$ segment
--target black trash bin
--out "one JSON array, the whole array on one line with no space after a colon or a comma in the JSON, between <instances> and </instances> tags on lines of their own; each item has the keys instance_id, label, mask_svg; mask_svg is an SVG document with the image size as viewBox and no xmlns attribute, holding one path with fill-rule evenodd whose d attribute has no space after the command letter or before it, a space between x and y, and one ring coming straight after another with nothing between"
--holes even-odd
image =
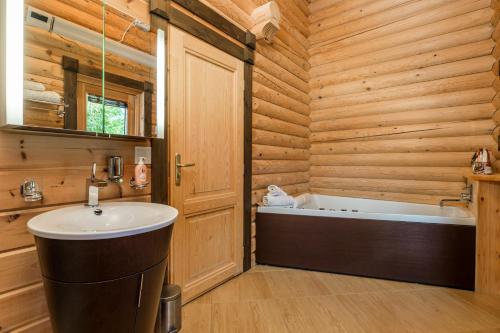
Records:
<instances>
[{"instance_id":1,"label":"black trash bin","mask_svg":"<svg viewBox=\"0 0 500 333\"><path fill-rule=\"evenodd\" d=\"M181 298L181 288L173 284L163 286L158 311L156 323L155 333L176 333L181 331L181 309L182 305Z\"/></svg>"}]
</instances>

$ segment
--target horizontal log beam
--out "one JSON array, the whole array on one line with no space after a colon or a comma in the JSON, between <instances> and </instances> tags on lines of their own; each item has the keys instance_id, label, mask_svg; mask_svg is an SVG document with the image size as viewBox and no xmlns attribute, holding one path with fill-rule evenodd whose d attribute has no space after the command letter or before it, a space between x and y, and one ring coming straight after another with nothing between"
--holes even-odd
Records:
<instances>
[{"instance_id":1,"label":"horizontal log beam","mask_svg":"<svg viewBox=\"0 0 500 333\"><path fill-rule=\"evenodd\" d=\"M293 87L287 83L259 68L255 67L253 72L255 82L256 82L284 95L288 96L298 102L308 105L311 100L307 92L301 91Z\"/></svg>"},{"instance_id":2,"label":"horizontal log beam","mask_svg":"<svg viewBox=\"0 0 500 333\"><path fill-rule=\"evenodd\" d=\"M361 142L344 142L322 143L313 143L311 146L311 154L329 154L378 153L431 152L473 152L480 148L484 147L493 150L496 148L497 144L493 138L489 135L481 136L470 136L446 138L435 138L413 139L367 141Z\"/></svg>"},{"instance_id":3,"label":"horizontal log beam","mask_svg":"<svg viewBox=\"0 0 500 333\"><path fill-rule=\"evenodd\" d=\"M424 124L436 122L455 121L467 121L485 119L490 119L496 110L491 103L469 105L445 108L428 109L386 114L380 114L331 120L316 121L311 123L310 128L312 132L319 132L339 130L356 129L418 124Z\"/></svg>"},{"instance_id":4,"label":"horizontal log beam","mask_svg":"<svg viewBox=\"0 0 500 333\"><path fill-rule=\"evenodd\" d=\"M347 54L343 54L341 59L333 59L323 60L321 65L311 67L310 74L312 77L346 71L350 69L358 68L404 58L427 52L437 51L457 46L486 40L490 38L494 30L489 23L490 10L482 14L483 25L478 26L477 17L471 17L470 22L471 28L465 30L459 19L457 20L455 30L445 35L434 35L434 37L415 41L415 36L410 36L409 44L402 44L396 43L393 47L386 49L375 45L371 40L365 44L367 47L354 49ZM366 57L365 54L370 54L370 57ZM373 50L373 47L377 47L377 50ZM390 38L389 41L394 42Z\"/></svg>"},{"instance_id":5,"label":"horizontal log beam","mask_svg":"<svg viewBox=\"0 0 500 333\"><path fill-rule=\"evenodd\" d=\"M415 153L404 152L400 153L376 153L356 154L316 155L312 155L310 160L312 166L374 166L427 167L468 167L472 156L472 152L423 152Z\"/></svg>"},{"instance_id":6,"label":"horizontal log beam","mask_svg":"<svg viewBox=\"0 0 500 333\"><path fill-rule=\"evenodd\" d=\"M284 121L276 119L256 113L253 113L252 120L253 128L258 129L289 135L300 136L298 137L308 138L310 133L308 127L294 124Z\"/></svg>"},{"instance_id":7,"label":"horizontal log beam","mask_svg":"<svg viewBox=\"0 0 500 333\"><path fill-rule=\"evenodd\" d=\"M382 167L378 166L312 166L310 170L311 177L324 177L347 178L385 179L413 180L436 181L463 182L465 178L471 171L469 167L420 167L410 166L406 167L396 166L386 166Z\"/></svg>"},{"instance_id":8,"label":"horizontal log beam","mask_svg":"<svg viewBox=\"0 0 500 333\"><path fill-rule=\"evenodd\" d=\"M428 204L435 205L439 204L440 200L445 198L449 198L448 196L438 195L429 195L406 193L383 192L371 191L367 191L347 189L335 189L317 188L311 187L310 189L311 193L317 194L337 196L360 198L372 199L377 200L387 200L400 202L404 202Z\"/></svg>"},{"instance_id":9,"label":"horizontal log beam","mask_svg":"<svg viewBox=\"0 0 500 333\"><path fill-rule=\"evenodd\" d=\"M298 77L289 71L285 66L286 62L283 64L274 62L257 52L255 54L255 67L259 68L282 81L285 82L296 89L304 93L309 93L310 89L308 82Z\"/></svg>"},{"instance_id":10,"label":"horizontal log beam","mask_svg":"<svg viewBox=\"0 0 500 333\"><path fill-rule=\"evenodd\" d=\"M41 275L38 263L38 257L35 247L30 247L28 248L20 249L3 253L0 253L0 267L2 267L3 274L0 278L0 294L7 291L27 286L41 281Z\"/></svg>"},{"instance_id":11,"label":"horizontal log beam","mask_svg":"<svg viewBox=\"0 0 500 333\"><path fill-rule=\"evenodd\" d=\"M445 195L453 197L458 197L463 190L464 185L463 182L430 181L410 180L379 179L351 178L324 177L310 177L310 187L315 188L340 189L357 190L381 192L385 191L399 193L421 194L432 195Z\"/></svg>"},{"instance_id":12,"label":"horizontal log beam","mask_svg":"<svg viewBox=\"0 0 500 333\"><path fill-rule=\"evenodd\" d=\"M303 126L308 127L311 121L309 117L300 113L287 109L275 104L266 101L255 97L253 99L253 111L262 115L274 118L285 121L291 123Z\"/></svg>"},{"instance_id":13,"label":"horizontal log beam","mask_svg":"<svg viewBox=\"0 0 500 333\"><path fill-rule=\"evenodd\" d=\"M318 88L322 86L333 85L389 74L415 70L438 65L474 58L491 54L496 44L490 39L480 41L429 52L420 53L397 59L370 65L366 64L362 66L339 72L332 73L327 71L311 77L310 81L310 85L312 89Z\"/></svg>"},{"instance_id":14,"label":"horizontal log beam","mask_svg":"<svg viewBox=\"0 0 500 333\"><path fill-rule=\"evenodd\" d=\"M496 77L494 74L489 71L488 72L461 76L452 78L447 78L438 80L382 89L375 91L370 91L366 92L313 100L311 103L311 109L316 110L330 108L340 107L393 100L398 99L419 97L427 95L433 95L491 87Z\"/></svg>"},{"instance_id":15,"label":"horizontal log beam","mask_svg":"<svg viewBox=\"0 0 500 333\"><path fill-rule=\"evenodd\" d=\"M367 60L367 64L372 64L393 53L392 56L405 54L414 55L418 45L423 47L421 51L426 52L430 41L434 41L435 47L444 43L452 43L456 46L464 43L457 44L448 38L454 35L463 38L461 31L470 30L471 38L478 31L473 29L481 25L488 26L493 12L489 7L478 10L474 10L459 16L449 16L444 20L438 20L429 25L411 27L412 24L405 24L411 29L391 30L390 24L383 29L357 35L343 41L330 40L322 45L313 46L310 50L312 56L310 62L313 68L329 63L345 60L351 57L358 57L362 54L368 53L383 57ZM463 7L462 12L483 6L489 0L483 0L481 5L478 0L474 4L469 1L467 7ZM443 18L453 12L460 13L455 10L440 14ZM396 51L398 46L404 46L405 50ZM419 23L414 18L413 25ZM346 49L345 45L352 45ZM310 73L316 74L316 70Z\"/></svg>"},{"instance_id":16,"label":"horizontal log beam","mask_svg":"<svg viewBox=\"0 0 500 333\"><path fill-rule=\"evenodd\" d=\"M482 120L463 122L453 122L407 125L384 127L332 131L312 133L310 137L311 142L361 141L374 140L393 140L419 138L457 137L462 136L478 136L492 134L496 124L491 118Z\"/></svg>"},{"instance_id":17,"label":"horizontal log beam","mask_svg":"<svg viewBox=\"0 0 500 333\"><path fill-rule=\"evenodd\" d=\"M301 137L289 135L268 131L256 129L252 129L252 141L254 144L265 145L280 147L297 148L308 149L310 145L308 138Z\"/></svg>"},{"instance_id":18,"label":"horizontal log beam","mask_svg":"<svg viewBox=\"0 0 500 333\"><path fill-rule=\"evenodd\" d=\"M355 117L380 114L385 114L408 111L469 105L488 103L492 100L496 93L495 89L490 87L485 88L431 95L400 99L341 107L314 111L311 114L312 121Z\"/></svg>"},{"instance_id":19,"label":"horizontal log beam","mask_svg":"<svg viewBox=\"0 0 500 333\"><path fill-rule=\"evenodd\" d=\"M252 156L254 160L308 160L311 152L307 149L287 148L264 145L253 144L252 149Z\"/></svg>"},{"instance_id":20,"label":"horizontal log beam","mask_svg":"<svg viewBox=\"0 0 500 333\"><path fill-rule=\"evenodd\" d=\"M271 103L275 104L284 108L289 109L304 115L310 115L310 109L308 103L303 103L285 95L268 87L257 82L253 82L253 96Z\"/></svg>"},{"instance_id":21,"label":"horizontal log beam","mask_svg":"<svg viewBox=\"0 0 500 333\"><path fill-rule=\"evenodd\" d=\"M276 185L280 186L285 185L290 185L302 183L307 183L309 180L309 172L292 172L290 173L264 174L258 175L253 175L252 180L252 186L253 190L258 189L266 188L270 185Z\"/></svg>"},{"instance_id":22,"label":"horizontal log beam","mask_svg":"<svg viewBox=\"0 0 500 333\"><path fill-rule=\"evenodd\" d=\"M305 172L309 171L310 165L309 161L297 161L275 160L253 160L252 165L253 175L272 174L282 173L299 172Z\"/></svg>"},{"instance_id":23,"label":"horizontal log beam","mask_svg":"<svg viewBox=\"0 0 500 333\"><path fill-rule=\"evenodd\" d=\"M460 76L481 73L490 71L496 59L490 55L486 56L438 65L414 70L385 75L332 85L324 85L320 88L313 89L310 93L311 98L315 99L322 98L346 95L368 91L374 91L385 88L396 87L422 82L426 82Z\"/></svg>"}]
</instances>

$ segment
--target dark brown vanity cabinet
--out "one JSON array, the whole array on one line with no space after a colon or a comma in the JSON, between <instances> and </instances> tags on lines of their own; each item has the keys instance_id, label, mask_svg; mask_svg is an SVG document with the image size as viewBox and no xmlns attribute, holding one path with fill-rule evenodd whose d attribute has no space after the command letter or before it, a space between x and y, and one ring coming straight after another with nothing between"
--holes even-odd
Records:
<instances>
[{"instance_id":1,"label":"dark brown vanity cabinet","mask_svg":"<svg viewBox=\"0 0 500 333\"><path fill-rule=\"evenodd\" d=\"M36 237L45 289L54 333L149 333L153 332L166 266L166 259L172 228L170 226L159 230L132 236L112 239L92 240L56 240Z\"/></svg>"}]
</instances>

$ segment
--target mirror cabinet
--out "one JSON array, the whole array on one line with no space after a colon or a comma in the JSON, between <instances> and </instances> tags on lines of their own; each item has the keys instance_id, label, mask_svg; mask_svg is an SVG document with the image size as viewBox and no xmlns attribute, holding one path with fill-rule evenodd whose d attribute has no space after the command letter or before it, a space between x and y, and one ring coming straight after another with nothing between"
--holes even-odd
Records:
<instances>
[{"instance_id":1,"label":"mirror cabinet","mask_svg":"<svg viewBox=\"0 0 500 333\"><path fill-rule=\"evenodd\" d=\"M7 128L97 136L163 138L163 128L164 104L157 101L164 101L164 32L160 30L152 31L149 24L136 17L120 11L117 0L68 1L54 0L6 0L1 2L1 48L2 52L1 65L2 85L0 89L0 125Z\"/></svg>"}]
</instances>

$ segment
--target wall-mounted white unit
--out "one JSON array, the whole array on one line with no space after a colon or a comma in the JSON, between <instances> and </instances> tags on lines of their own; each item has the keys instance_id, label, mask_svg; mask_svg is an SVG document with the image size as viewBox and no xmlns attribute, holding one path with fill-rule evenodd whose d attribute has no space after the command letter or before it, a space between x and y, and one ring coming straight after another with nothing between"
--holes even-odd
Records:
<instances>
[{"instance_id":1,"label":"wall-mounted white unit","mask_svg":"<svg viewBox=\"0 0 500 333\"><path fill-rule=\"evenodd\" d=\"M0 125L4 125L6 122L6 109L5 100L6 66L6 43L5 38L6 24L5 26L6 2L4 1L0 1Z\"/></svg>"},{"instance_id":2,"label":"wall-mounted white unit","mask_svg":"<svg viewBox=\"0 0 500 333\"><path fill-rule=\"evenodd\" d=\"M0 127L7 124L14 125L23 125L23 58L24 31L23 20L24 2L17 0L2 0L0 3L0 68L1 81L0 86Z\"/></svg>"}]
</instances>

